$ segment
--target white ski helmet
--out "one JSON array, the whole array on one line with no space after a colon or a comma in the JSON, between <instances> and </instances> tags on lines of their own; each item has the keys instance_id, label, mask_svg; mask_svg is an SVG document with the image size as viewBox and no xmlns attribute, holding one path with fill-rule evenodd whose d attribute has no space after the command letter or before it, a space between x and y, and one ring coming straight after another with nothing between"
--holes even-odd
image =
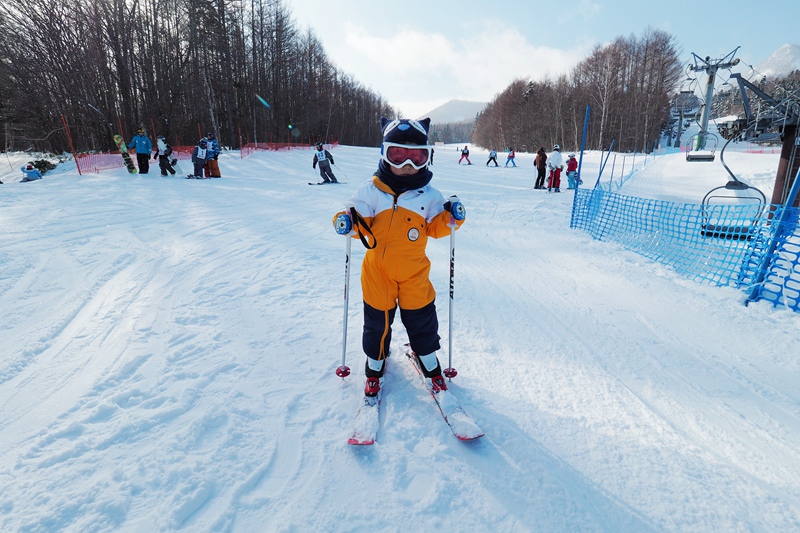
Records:
<instances>
[{"instance_id":1,"label":"white ski helmet","mask_svg":"<svg viewBox=\"0 0 800 533\"><path fill-rule=\"evenodd\" d=\"M560 152L560 146L557 144L554 145L554 150L559 150Z\"/></svg>"}]
</instances>

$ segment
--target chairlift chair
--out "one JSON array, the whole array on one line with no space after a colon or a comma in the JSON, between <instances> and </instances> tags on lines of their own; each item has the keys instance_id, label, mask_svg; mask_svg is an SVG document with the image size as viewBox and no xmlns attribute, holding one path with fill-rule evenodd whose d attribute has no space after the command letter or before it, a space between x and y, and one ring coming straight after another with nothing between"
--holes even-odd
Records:
<instances>
[{"instance_id":1,"label":"chairlift chair","mask_svg":"<svg viewBox=\"0 0 800 533\"><path fill-rule=\"evenodd\" d=\"M687 139L686 145L686 160L692 162L713 162L715 159L715 150L719 140L718 135L705 131L701 131ZM709 149L709 141L712 141Z\"/></svg>"},{"instance_id":2,"label":"chairlift chair","mask_svg":"<svg viewBox=\"0 0 800 533\"><path fill-rule=\"evenodd\" d=\"M724 161L724 152L733 137L726 142L720 153L720 161L732 179L724 185L713 188L704 196L701 206L701 214L702 220L701 235L708 237L738 240L750 240L764 211L767 204L765 195L761 190L737 179ZM751 206L736 209L733 206Z\"/></svg>"}]
</instances>

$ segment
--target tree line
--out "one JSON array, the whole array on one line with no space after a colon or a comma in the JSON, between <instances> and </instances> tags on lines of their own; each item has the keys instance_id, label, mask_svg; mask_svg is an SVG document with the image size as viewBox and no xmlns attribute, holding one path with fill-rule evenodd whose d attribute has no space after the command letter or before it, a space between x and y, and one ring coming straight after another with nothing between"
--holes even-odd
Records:
<instances>
[{"instance_id":1,"label":"tree line","mask_svg":"<svg viewBox=\"0 0 800 533\"><path fill-rule=\"evenodd\" d=\"M377 145L380 141L379 116L395 116L396 112L382 97L332 65L312 30L300 30L284 0L73 0L65 3L48 0L4 0L0 6L0 118L4 125L0 138L8 150L69 151L66 122L77 151L113 149L112 134L121 132L127 140L141 126L153 136L165 135L172 144L193 144L207 132L214 132L223 146L236 147L248 142L337 142L354 145ZM263 105L256 95L262 97L270 107Z\"/></svg>"},{"instance_id":2,"label":"tree line","mask_svg":"<svg viewBox=\"0 0 800 533\"><path fill-rule=\"evenodd\" d=\"M670 101L684 72L674 38L665 31L647 29L641 36L619 37L610 44L595 47L590 55L573 68L570 73L536 82L525 79L516 80L494 98L477 118L472 138L473 143L486 148L505 149L511 147L519 151L535 151L541 146L549 151L555 144L560 144L563 150L576 150L580 148L587 104L591 106L586 149L608 149L613 139L615 151L644 151L652 149L669 117Z\"/></svg>"}]
</instances>

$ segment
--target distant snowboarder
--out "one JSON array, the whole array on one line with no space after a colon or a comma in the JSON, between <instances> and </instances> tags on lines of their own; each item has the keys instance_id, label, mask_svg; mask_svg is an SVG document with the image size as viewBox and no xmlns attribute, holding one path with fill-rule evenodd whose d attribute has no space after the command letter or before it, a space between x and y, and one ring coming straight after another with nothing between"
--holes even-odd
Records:
<instances>
[{"instance_id":1,"label":"distant snowboarder","mask_svg":"<svg viewBox=\"0 0 800 533\"><path fill-rule=\"evenodd\" d=\"M176 172L171 163L171 159L172 149L166 141L165 137L161 136L158 136L156 149L153 156L154 159L158 159L161 173L162 176L167 176L168 171L171 175L175 175Z\"/></svg>"}]
</instances>

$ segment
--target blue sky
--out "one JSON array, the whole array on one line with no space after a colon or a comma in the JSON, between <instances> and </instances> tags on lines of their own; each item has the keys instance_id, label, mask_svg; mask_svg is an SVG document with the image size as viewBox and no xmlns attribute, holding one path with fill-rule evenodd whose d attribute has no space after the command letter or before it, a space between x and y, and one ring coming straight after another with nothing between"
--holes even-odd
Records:
<instances>
[{"instance_id":1,"label":"blue sky","mask_svg":"<svg viewBox=\"0 0 800 533\"><path fill-rule=\"evenodd\" d=\"M770 2L708 0L691 2L683 0L653 4L641 0L540 2L532 0L478 1L409 0L381 2L370 0L288 0L299 26L313 29L332 61L342 70L376 91L407 116L417 117L452 99L489 101L517 78L543 79L567 72L597 45L609 42L619 36L642 35L647 27L667 31L675 37L687 65L692 55L722 57L741 45L737 55L745 65L758 65L785 43L800 44L800 0L774 0Z\"/></svg>"}]
</instances>

